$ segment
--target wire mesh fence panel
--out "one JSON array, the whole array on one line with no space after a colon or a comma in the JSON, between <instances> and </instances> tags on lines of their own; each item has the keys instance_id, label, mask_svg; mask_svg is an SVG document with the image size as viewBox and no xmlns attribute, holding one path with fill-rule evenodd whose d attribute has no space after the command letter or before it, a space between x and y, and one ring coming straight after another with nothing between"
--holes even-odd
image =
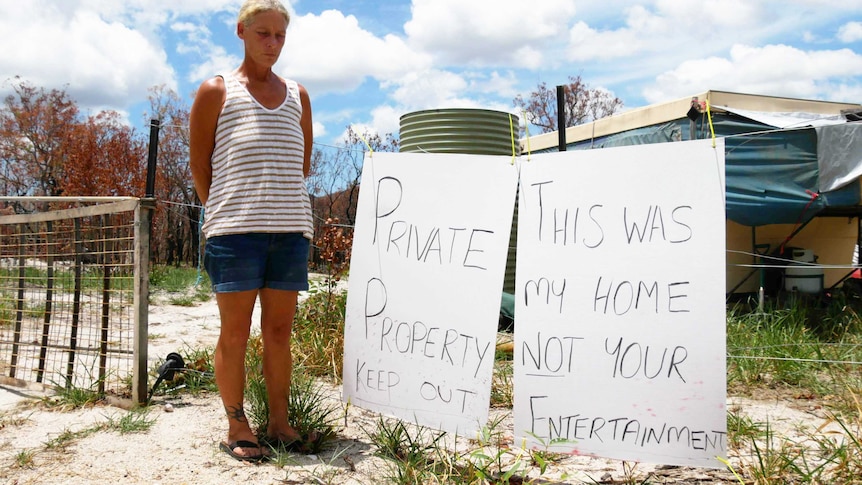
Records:
<instances>
[{"instance_id":1,"label":"wire mesh fence panel","mask_svg":"<svg viewBox=\"0 0 862 485\"><path fill-rule=\"evenodd\" d=\"M5 210L16 214L0 215L0 363L0 373L4 380L19 384L40 383L51 386L86 389L105 394L129 395L135 358L136 308L135 236L137 200L127 199L94 202L50 201L40 198L31 201L16 197Z\"/></svg>"}]
</instances>

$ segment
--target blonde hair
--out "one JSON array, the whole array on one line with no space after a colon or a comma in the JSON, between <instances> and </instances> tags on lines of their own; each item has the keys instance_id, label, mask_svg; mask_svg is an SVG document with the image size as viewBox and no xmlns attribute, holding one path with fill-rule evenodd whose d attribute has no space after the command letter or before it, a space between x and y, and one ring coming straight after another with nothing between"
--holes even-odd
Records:
<instances>
[{"instance_id":1,"label":"blonde hair","mask_svg":"<svg viewBox=\"0 0 862 485\"><path fill-rule=\"evenodd\" d=\"M276 11L280 13L284 16L287 26L290 21L290 14L284 6L279 0L246 0L240 9L238 17L238 21L247 27L253 20L255 16L263 12L272 11Z\"/></svg>"}]
</instances>

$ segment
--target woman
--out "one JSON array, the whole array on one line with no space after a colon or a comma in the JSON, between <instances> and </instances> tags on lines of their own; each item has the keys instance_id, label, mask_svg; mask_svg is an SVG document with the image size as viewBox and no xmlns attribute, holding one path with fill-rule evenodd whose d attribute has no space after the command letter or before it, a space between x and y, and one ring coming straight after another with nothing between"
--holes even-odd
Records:
<instances>
[{"instance_id":1,"label":"woman","mask_svg":"<svg viewBox=\"0 0 862 485\"><path fill-rule=\"evenodd\" d=\"M244 59L236 71L207 80L199 87L190 114L190 165L196 191L205 208L206 219L202 229L206 237L205 266L211 280L219 308L221 327L214 357L216 383L228 418L227 437L219 447L236 459L256 461L266 457L266 448L261 446L244 413L245 355L256 298L260 298L263 351L263 374L268 393L269 416L265 439L285 444L299 439L297 431L288 425L288 402L292 365L290 339L299 291L308 290L307 262L312 226L310 203L304 180L309 173L312 144L312 117L308 92L296 82L279 77L272 70L284 45L290 15L278 0L246 0L240 9L236 31L244 46Z\"/></svg>"}]
</instances>

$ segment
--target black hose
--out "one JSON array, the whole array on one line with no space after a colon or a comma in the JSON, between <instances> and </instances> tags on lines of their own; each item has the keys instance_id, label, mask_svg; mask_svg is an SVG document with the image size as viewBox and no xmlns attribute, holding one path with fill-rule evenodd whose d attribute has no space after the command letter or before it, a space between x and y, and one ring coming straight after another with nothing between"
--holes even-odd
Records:
<instances>
[{"instance_id":1,"label":"black hose","mask_svg":"<svg viewBox=\"0 0 862 485\"><path fill-rule=\"evenodd\" d=\"M185 364L181 355L175 352L170 352L165 360L158 369L158 376L153 386L150 391L147 401L147 405L149 405L156 389L161 382L165 380L173 380L176 372L181 371L185 368Z\"/></svg>"}]
</instances>

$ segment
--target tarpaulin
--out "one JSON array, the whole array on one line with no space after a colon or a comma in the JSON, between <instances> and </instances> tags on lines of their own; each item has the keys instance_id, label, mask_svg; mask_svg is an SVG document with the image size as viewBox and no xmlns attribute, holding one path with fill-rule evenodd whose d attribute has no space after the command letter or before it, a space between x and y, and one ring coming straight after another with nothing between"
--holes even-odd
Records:
<instances>
[{"instance_id":1,"label":"tarpaulin","mask_svg":"<svg viewBox=\"0 0 862 485\"><path fill-rule=\"evenodd\" d=\"M726 188L726 217L735 222L749 226L790 223L804 223L828 207L854 207L860 204L859 177L862 173L862 123L848 123L839 116L802 113L763 113L718 107L712 117L715 136L725 138ZM588 149L690 140L710 137L711 133L705 116L694 121L684 118L568 145L568 149Z\"/></svg>"}]
</instances>

